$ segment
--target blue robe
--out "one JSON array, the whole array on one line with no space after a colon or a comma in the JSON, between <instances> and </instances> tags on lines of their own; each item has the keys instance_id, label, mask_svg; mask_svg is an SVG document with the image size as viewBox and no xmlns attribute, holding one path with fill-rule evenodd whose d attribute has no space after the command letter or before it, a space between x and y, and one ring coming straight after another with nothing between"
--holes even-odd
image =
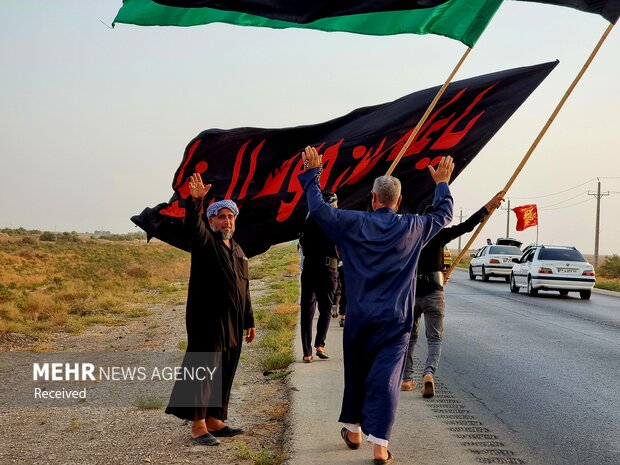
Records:
<instances>
[{"instance_id":1,"label":"blue robe","mask_svg":"<svg viewBox=\"0 0 620 465\"><path fill-rule=\"evenodd\" d=\"M397 214L387 207L371 212L353 211L333 208L324 202L315 178L319 170L311 169L300 174L298 178L305 191L310 214L339 249L345 272L345 284L347 304L347 317L343 335L344 376L345 382L340 422L361 425L363 433L381 439L389 439L397 408L403 363L412 329L417 263L423 245L452 220L453 202L447 183L437 184L433 201L434 212L423 215Z\"/></svg>"}]
</instances>

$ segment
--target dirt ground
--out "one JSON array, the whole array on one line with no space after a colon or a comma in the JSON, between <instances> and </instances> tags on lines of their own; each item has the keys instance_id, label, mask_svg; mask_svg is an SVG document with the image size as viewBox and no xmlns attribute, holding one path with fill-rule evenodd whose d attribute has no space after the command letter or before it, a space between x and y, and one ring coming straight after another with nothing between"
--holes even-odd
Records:
<instances>
[{"instance_id":1,"label":"dirt ground","mask_svg":"<svg viewBox=\"0 0 620 465\"><path fill-rule=\"evenodd\" d=\"M190 424L164 413L163 408L145 410L137 407L30 407L0 406L0 464L195 464L241 465L255 463L248 456L262 451L263 455L274 456L285 453L284 435L289 401L285 377L274 379L264 376L258 360L262 349L255 343L244 346L234 384L229 409L228 425L244 427L246 433L232 438L223 438L220 446L210 447L194 445L190 440ZM125 326L117 327L93 326L80 335L58 334L49 342L47 349L52 352L106 352L179 351L178 344L186 339L183 306L152 306L148 316L137 318ZM0 352L26 351L36 342L26 336L10 334L0 338ZM3 366L0 372L0 384L6 388L19 390L19 386L11 386L10 370ZM260 293L260 282L252 282L252 295Z\"/></svg>"}]
</instances>

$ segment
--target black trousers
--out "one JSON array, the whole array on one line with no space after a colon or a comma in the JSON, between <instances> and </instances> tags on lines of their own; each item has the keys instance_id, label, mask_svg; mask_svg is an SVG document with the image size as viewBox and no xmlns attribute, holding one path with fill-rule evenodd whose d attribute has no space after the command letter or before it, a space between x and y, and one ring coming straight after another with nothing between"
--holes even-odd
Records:
<instances>
[{"instance_id":1,"label":"black trousers","mask_svg":"<svg viewBox=\"0 0 620 465\"><path fill-rule=\"evenodd\" d=\"M331 308L334 303L335 296L338 285L338 271L325 265L319 265L309 266L304 263L304 267L301 275L301 296L300 300L301 312L300 324L302 345L304 357L312 355L312 325L315 312L318 305L319 314L314 347L320 347L324 346L331 318Z\"/></svg>"}]
</instances>

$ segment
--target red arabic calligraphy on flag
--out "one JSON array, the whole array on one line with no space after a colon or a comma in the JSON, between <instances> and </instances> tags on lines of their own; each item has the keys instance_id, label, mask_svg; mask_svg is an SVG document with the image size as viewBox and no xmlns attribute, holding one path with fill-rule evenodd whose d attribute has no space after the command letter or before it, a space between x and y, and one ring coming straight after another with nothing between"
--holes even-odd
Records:
<instances>
[{"instance_id":1,"label":"red arabic calligraphy on flag","mask_svg":"<svg viewBox=\"0 0 620 465\"><path fill-rule=\"evenodd\" d=\"M321 178L321 187L337 192L343 209L366 210L374 178L384 174L402 148L422 114L437 92L437 87L411 94L389 103L358 109L347 115L320 124L277 129L258 128L210 129L201 133L188 144L182 161L173 178L174 194L170 200L133 217L132 221L147 232L148 237L155 237L185 250L189 247L181 226L185 211L185 200L189 194L187 178L198 172L211 187L206 202L229 198L238 203L240 212L234 237L249 257L264 252L272 245L296 239L307 213L303 191L296 177L302 170L301 149L310 144L322 152L324 169ZM500 72L451 83L441 100L403 156L394 173L402 182L402 211L414 213L432 197L434 185L426 167L436 165L443 155L452 155L455 161L454 179L470 163L484 146L558 63L550 63Z\"/></svg>"},{"instance_id":2,"label":"red arabic calligraphy on flag","mask_svg":"<svg viewBox=\"0 0 620 465\"><path fill-rule=\"evenodd\" d=\"M529 227L538 225L538 219L537 204L530 204L513 208L512 210L515 212L517 219L516 231L522 231Z\"/></svg>"}]
</instances>

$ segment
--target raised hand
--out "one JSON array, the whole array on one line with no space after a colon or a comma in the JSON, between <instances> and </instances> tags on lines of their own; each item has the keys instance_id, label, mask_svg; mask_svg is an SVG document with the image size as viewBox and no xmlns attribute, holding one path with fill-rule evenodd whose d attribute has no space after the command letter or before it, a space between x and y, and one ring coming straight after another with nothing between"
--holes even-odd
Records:
<instances>
[{"instance_id":1,"label":"raised hand","mask_svg":"<svg viewBox=\"0 0 620 465\"><path fill-rule=\"evenodd\" d=\"M442 157L442 158L438 165L437 169L433 168L430 164L428 167L431 175L434 181L438 184L444 182L449 183L451 175L454 169L454 164L453 160L451 156Z\"/></svg>"},{"instance_id":2,"label":"raised hand","mask_svg":"<svg viewBox=\"0 0 620 465\"><path fill-rule=\"evenodd\" d=\"M197 173L193 173L189 178L189 183L190 193L191 197L195 200L199 200L203 198L207 193L210 189L212 185L210 184L204 185L202 179L201 175Z\"/></svg>"},{"instance_id":3,"label":"raised hand","mask_svg":"<svg viewBox=\"0 0 620 465\"><path fill-rule=\"evenodd\" d=\"M490 212L499 208L504 199L505 192L504 191L500 191L488 202L484 205L485 209L489 212Z\"/></svg>"},{"instance_id":4,"label":"raised hand","mask_svg":"<svg viewBox=\"0 0 620 465\"><path fill-rule=\"evenodd\" d=\"M313 147L307 146L302 154L302 159L304 163L304 169L308 169L317 168L322 166L322 156L318 154L317 150Z\"/></svg>"}]
</instances>

